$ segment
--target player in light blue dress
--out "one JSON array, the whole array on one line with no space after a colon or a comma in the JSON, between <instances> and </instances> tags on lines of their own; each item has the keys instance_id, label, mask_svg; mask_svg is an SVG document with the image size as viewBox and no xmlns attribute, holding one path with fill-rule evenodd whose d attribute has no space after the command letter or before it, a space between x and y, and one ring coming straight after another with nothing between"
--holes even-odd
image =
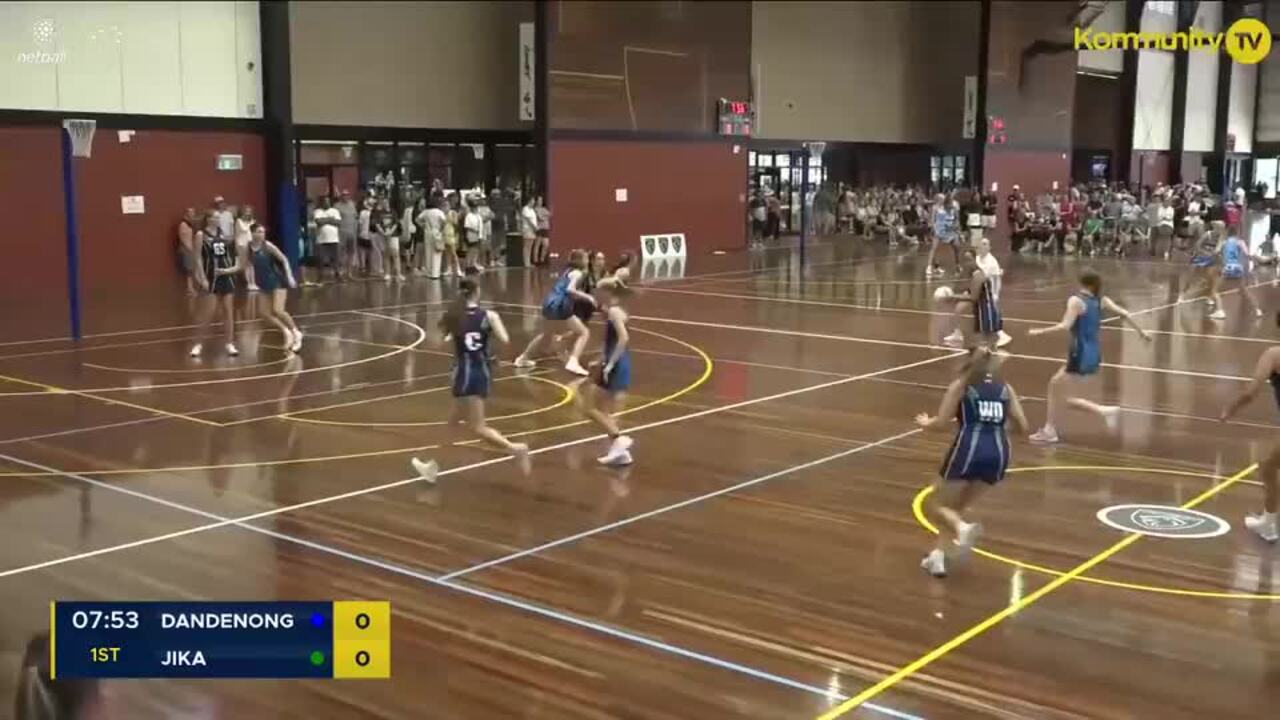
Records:
<instances>
[{"instance_id":1,"label":"player in light blue dress","mask_svg":"<svg viewBox=\"0 0 1280 720\"><path fill-rule=\"evenodd\" d=\"M1210 319L1221 320L1226 318L1221 296L1223 287L1232 286L1232 290L1238 290L1255 318L1261 318L1263 314L1250 288L1252 258L1247 243L1239 236L1238 229L1233 225L1219 250L1220 258L1220 277L1213 290L1213 297L1216 304L1216 310L1209 315Z\"/></svg>"},{"instance_id":2,"label":"player in light blue dress","mask_svg":"<svg viewBox=\"0 0 1280 720\"><path fill-rule=\"evenodd\" d=\"M1066 363L1050 379L1047 391L1047 413L1045 425L1029 438L1035 443L1057 443L1059 439L1057 425L1062 404L1091 412L1104 421L1109 429L1114 430L1118 421L1119 407L1101 405L1078 396L1079 386L1090 377L1096 375L1102 364L1100 337L1103 309L1116 314L1137 331L1144 340L1151 341L1151 335L1138 325L1127 310L1102 294L1102 280L1094 270L1085 270L1079 278L1080 289L1068 300L1062 321L1056 324L1031 330L1028 334L1033 336L1058 331L1068 331L1071 335Z\"/></svg>"},{"instance_id":3,"label":"player in light blue dress","mask_svg":"<svg viewBox=\"0 0 1280 720\"><path fill-rule=\"evenodd\" d=\"M948 386L935 418L922 413L915 420L925 430L940 429L956 422L956 435L944 460L934 490L933 505L939 531L936 545L920 565L934 577L945 577L948 553L954 549L964 552L971 549L981 534L981 524L964 520L963 514L984 491L1002 480L1011 460L1010 442L1004 425L1011 417L1025 433L1028 424L1016 392L999 377L999 359L988 346L979 346L972 350L959 376Z\"/></svg>"},{"instance_id":4,"label":"player in light blue dress","mask_svg":"<svg viewBox=\"0 0 1280 720\"><path fill-rule=\"evenodd\" d=\"M542 308L542 326L524 351L513 363L518 368L531 368L536 365L535 354L541 350L544 341L548 336L555 337L551 323L565 323L576 338L564 368L574 374L586 377L589 373L581 364L580 359L589 340L589 328L574 311L576 302L594 307L596 301L592 295L582 290L587 271L587 252L579 249L571 252L567 266L558 277L550 293L545 297Z\"/></svg>"}]
</instances>

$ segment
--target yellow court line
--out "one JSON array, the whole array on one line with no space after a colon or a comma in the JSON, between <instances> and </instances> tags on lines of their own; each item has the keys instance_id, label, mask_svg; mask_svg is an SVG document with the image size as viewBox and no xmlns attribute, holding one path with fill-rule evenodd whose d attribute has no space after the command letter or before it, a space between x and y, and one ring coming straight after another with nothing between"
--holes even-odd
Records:
<instances>
[{"instance_id":1,"label":"yellow court line","mask_svg":"<svg viewBox=\"0 0 1280 720\"><path fill-rule=\"evenodd\" d=\"M68 390L67 392L85 393L134 392L141 390L153 390L180 387L188 387L260 380L280 377L284 375L298 375L310 373L335 370L380 360L412 350L425 341L427 336L425 329L414 323L401 318L373 313L357 313L393 321L410 327L418 331L418 338L409 344L385 353L367 358L360 358L332 365L322 366L294 371L288 371L243 377L237 377L148 385L142 387L124 386ZM43 394L42 392L0 392L0 397L35 396Z\"/></svg>"},{"instance_id":2,"label":"yellow court line","mask_svg":"<svg viewBox=\"0 0 1280 720\"><path fill-rule=\"evenodd\" d=\"M1025 596L903 667L879 682L827 712L819 716L818 720L833 720L844 715L869 701L963 645L1072 581L1122 551L1142 538L1141 534L1130 534L1037 590ZM1238 482L1257 468L1259 464L1253 463L1179 507L1183 509L1192 509Z\"/></svg>"},{"instance_id":3,"label":"yellow court line","mask_svg":"<svg viewBox=\"0 0 1280 720\"><path fill-rule=\"evenodd\" d=\"M138 474L193 472L261 467L275 467L292 465L342 461L420 452L441 448L440 444L425 445L320 457L292 458L235 463L192 466L179 466L148 468L130 468L86 469L70 471L14 471L0 472L0 477L61 477L67 472L84 475L104 476ZM714 364L710 356L700 348L677 338L653 331L632 327L632 331L650 334L668 340L692 350L704 360L704 371L696 380L679 390L650 402L615 414L619 416L637 412L661 404L670 402L694 391L708 380L713 372ZM583 420L508 435L508 437L526 436L561 430L586 424L591 421ZM474 440L457 444L467 446L477 444L482 441Z\"/></svg>"},{"instance_id":4,"label":"yellow court line","mask_svg":"<svg viewBox=\"0 0 1280 720\"><path fill-rule=\"evenodd\" d=\"M214 427L220 427L219 423L196 417L141 405L117 399L100 397L87 391L69 389L9 376L0 375L0 380L41 388L39 393L16 393L25 396L36 396L45 394L66 395L78 396L111 405L116 405L156 415L183 420Z\"/></svg>"},{"instance_id":5,"label":"yellow court line","mask_svg":"<svg viewBox=\"0 0 1280 720\"><path fill-rule=\"evenodd\" d=\"M1279 601L1280 594L1193 590L1125 582L1083 575L1074 578L1083 582L1129 590L1159 594L1214 599L1255 600ZM1082 466L1032 466L1012 468L1007 472L1094 471L1123 471L1150 474L1161 474L1215 480L1224 479L1209 473L1168 469L1125 466ZM1064 571L1019 560L978 548L972 551L978 555L1016 567L1055 577L1065 575ZM924 488L913 498L912 509L914 517L925 529L934 534L938 534L938 529L928 518L924 511L924 503L935 488L931 485ZM1238 482L1260 485L1259 481L1242 479Z\"/></svg>"},{"instance_id":6,"label":"yellow court line","mask_svg":"<svg viewBox=\"0 0 1280 720\"><path fill-rule=\"evenodd\" d=\"M295 422L332 426L363 427L421 427L448 425L448 420L412 422L378 422L336 421L299 417L299 413L310 413L379 401L397 399L432 393L451 389L453 386L443 386L400 394L393 396L354 401L325 408L312 409L278 415L274 417ZM486 422L519 418L551 411L561 407L573 401L575 391L568 386L550 379L534 375L513 375L494 380L494 382L521 379L531 380L550 384L562 390L563 397L552 405L512 414L487 417Z\"/></svg>"}]
</instances>

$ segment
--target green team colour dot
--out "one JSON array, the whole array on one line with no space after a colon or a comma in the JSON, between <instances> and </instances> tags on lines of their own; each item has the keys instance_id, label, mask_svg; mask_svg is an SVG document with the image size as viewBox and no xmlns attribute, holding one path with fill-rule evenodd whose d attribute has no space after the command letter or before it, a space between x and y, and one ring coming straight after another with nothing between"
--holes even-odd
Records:
<instances>
[{"instance_id":1,"label":"green team colour dot","mask_svg":"<svg viewBox=\"0 0 1280 720\"><path fill-rule=\"evenodd\" d=\"M310 663L315 666L321 666L325 661L325 654L321 651L317 650L310 653Z\"/></svg>"}]
</instances>

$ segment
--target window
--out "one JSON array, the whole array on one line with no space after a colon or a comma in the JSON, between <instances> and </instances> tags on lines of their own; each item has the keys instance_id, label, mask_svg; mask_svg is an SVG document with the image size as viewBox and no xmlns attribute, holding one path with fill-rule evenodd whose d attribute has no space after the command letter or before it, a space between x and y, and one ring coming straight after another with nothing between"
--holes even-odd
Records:
<instances>
[{"instance_id":1,"label":"window","mask_svg":"<svg viewBox=\"0 0 1280 720\"><path fill-rule=\"evenodd\" d=\"M789 153L778 153L776 157L776 166L785 168L790 166L790 162L791 158Z\"/></svg>"},{"instance_id":2,"label":"window","mask_svg":"<svg viewBox=\"0 0 1280 720\"><path fill-rule=\"evenodd\" d=\"M1255 185L1260 183L1265 185L1264 197L1271 199L1276 198L1277 177L1280 173L1280 158L1260 158L1255 161L1253 177Z\"/></svg>"},{"instance_id":3,"label":"window","mask_svg":"<svg viewBox=\"0 0 1280 720\"><path fill-rule=\"evenodd\" d=\"M773 167L773 153L762 153L758 155L758 167Z\"/></svg>"},{"instance_id":4,"label":"window","mask_svg":"<svg viewBox=\"0 0 1280 720\"><path fill-rule=\"evenodd\" d=\"M757 153L754 151L749 151L748 156L748 164L753 167L757 165Z\"/></svg>"}]
</instances>

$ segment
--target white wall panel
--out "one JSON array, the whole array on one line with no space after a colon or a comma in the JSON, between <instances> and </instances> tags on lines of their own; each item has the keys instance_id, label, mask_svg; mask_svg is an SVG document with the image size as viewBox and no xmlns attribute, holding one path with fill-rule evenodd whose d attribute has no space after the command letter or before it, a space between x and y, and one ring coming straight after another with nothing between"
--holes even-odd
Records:
<instances>
[{"instance_id":1,"label":"white wall panel","mask_svg":"<svg viewBox=\"0 0 1280 720\"><path fill-rule=\"evenodd\" d=\"M124 2L123 14L129 34L122 46L122 69L124 106L130 114L174 114L182 109L181 67L179 62L156 62L157 58L179 58L181 37L174 30L178 27L179 11L178 2Z\"/></svg>"},{"instance_id":2,"label":"white wall panel","mask_svg":"<svg viewBox=\"0 0 1280 720\"><path fill-rule=\"evenodd\" d=\"M1082 50L1077 52L1078 69L1114 75L1119 75L1123 70L1123 50ZM1102 33L1123 32L1125 20L1125 0L1108 0L1103 10L1089 27L1093 32Z\"/></svg>"},{"instance_id":3,"label":"white wall panel","mask_svg":"<svg viewBox=\"0 0 1280 720\"><path fill-rule=\"evenodd\" d=\"M260 40L257 2L243 0L231 2L0 2L0 108L241 117L261 117Z\"/></svg>"},{"instance_id":4,"label":"white wall panel","mask_svg":"<svg viewBox=\"0 0 1280 720\"><path fill-rule=\"evenodd\" d=\"M262 109L261 54L261 40L259 6L257 1L238 1L233 3L235 14L235 35L236 39L235 66L237 82L236 106L241 114L247 116L261 116Z\"/></svg>"},{"instance_id":5,"label":"white wall panel","mask_svg":"<svg viewBox=\"0 0 1280 720\"><path fill-rule=\"evenodd\" d=\"M1188 56L1187 83L1185 114L1184 147L1187 151L1213 152L1216 124L1216 112L1219 59L1220 53L1204 52L1190 52ZM1192 25L1207 32L1217 32L1221 29L1222 17L1222 2L1201 2Z\"/></svg>"},{"instance_id":6,"label":"white wall panel","mask_svg":"<svg viewBox=\"0 0 1280 720\"><path fill-rule=\"evenodd\" d=\"M57 73L55 61L62 49L61 36L52 31L56 26L51 7L42 7L49 4L0 2L0 101L6 107L17 109L38 109L55 107L57 103ZM42 26L46 32L39 33Z\"/></svg>"},{"instance_id":7,"label":"white wall panel","mask_svg":"<svg viewBox=\"0 0 1280 720\"><path fill-rule=\"evenodd\" d=\"M1169 150L1171 145L1172 107L1172 92L1174 73L1174 56L1169 52L1144 50L1139 52L1135 104L1133 150Z\"/></svg>"},{"instance_id":8,"label":"white wall panel","mask_svg":"<svg viewBox=\"0 0 1280 720\"><path fill-rule=\"evenodd\" d=\"M1246 65L1235 63L1232 68L1228 116L1227 133L1235 136L1234 152L1245 153L1252 152L1254 124L1255 90L1258 77L1258 64Z\"/></svg>"},{"instance_id":9,"label":"white wall panel","mask_svg":"<svg viewBox=\"0 0 1280 720\"><path fill-rule=\"evenodd\" d=\"M206 115L218 114L220 109L236 106L238 92L235 60L236 40L234 7L232 3L220 2L180 2L180 31L183 105L191 114Z\"/></svg>"},{"instance_id":10,"label":"white wall panel","mask_svg":"<svg viewBox=\"0 0 1280 720\"><path fill-rule=\"evenodd\" d=\"M66 52L66 60L58 65L58 99L60 109L73 110L111 112L124 112L123 87L121 68L121 49L126 33L118 6L84 2L56 3L56 18Z\"/></svg>"}]
</instances>

